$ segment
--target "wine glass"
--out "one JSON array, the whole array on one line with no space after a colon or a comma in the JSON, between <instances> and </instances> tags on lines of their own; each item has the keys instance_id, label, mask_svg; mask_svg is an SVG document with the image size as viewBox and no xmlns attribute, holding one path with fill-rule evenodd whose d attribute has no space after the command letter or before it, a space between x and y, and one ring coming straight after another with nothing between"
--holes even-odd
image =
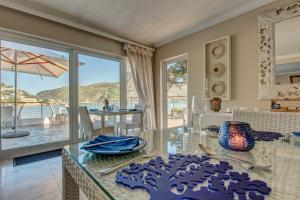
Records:
<instances>
[{"instance_id":1,"label":"wine glass","mask_svg":"<svg viewBox=\"0 0 300 200\"><path fill-rule=\"evenodd\" d=\"M205 131L204 131L206 127L206 126L204 118L206 113L207 113L208 107L208 100L207 100L204 98L202 98L201 102L201 106L199 119L199 123L200 131L201 133L205 133Z\"/></svg>"},{"instance_id":2,"label":"wine glass","mask_svg":"<svg viewBox=\"0 0 300 200\"><path fill-rule=\"evenodd\" d=\"M203 128L203 118L207 110L207 101L202 96L198 95L193 95L192 100L192 126L193 132L201 132ZM196 122L198 123L195 123Z\"/></svg>"}]
</instances>

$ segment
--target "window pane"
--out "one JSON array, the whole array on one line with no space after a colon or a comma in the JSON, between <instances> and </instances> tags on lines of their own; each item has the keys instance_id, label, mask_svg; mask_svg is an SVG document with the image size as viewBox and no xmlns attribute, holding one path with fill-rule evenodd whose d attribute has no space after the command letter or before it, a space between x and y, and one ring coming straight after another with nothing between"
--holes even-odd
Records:
<instances>
[{"instance_id":1,"label":"window pane","mask_svg":"<svg viewBox=\"0 0 300 200\"><path fill-rule=\"evenodd\" d=\"M108 100L110 108L119 109L120 107L120 63L119 61L88 55L79 54L79 60L80 64L78 72L79 86L78 90L79 100L79 106L86 106L88 110L95 109L102 110L104 106L104 101ZM80 117L80 138L85 134L90 134L89 128L84 127L89 124L88 120L91 120L94 129L101 128L101 118L98 116L89 115L89 118L85 118L82 114ZM112 119L108 119L109 122L105 122L105 124L111 124Z\"/></svg>"},{"instance_id":2,"label":"window pane","mask_svg":"<svg viewBox=\"0 0 300 200\"><path fill-rule=\"evenodd\" d=\"M6 41L1 41L1 114L2 118L1 125L1 133L9 137L14 137L20 134L28 135L24 137L8 138L2 138L2 149L8 149L55 142L66 140L69 138L69 127L68 123L69 119L67 110L69 103L69 53L39 47L35 46ZM15 92L17 95L15 100Z\"/></svg>"}]
</instances>

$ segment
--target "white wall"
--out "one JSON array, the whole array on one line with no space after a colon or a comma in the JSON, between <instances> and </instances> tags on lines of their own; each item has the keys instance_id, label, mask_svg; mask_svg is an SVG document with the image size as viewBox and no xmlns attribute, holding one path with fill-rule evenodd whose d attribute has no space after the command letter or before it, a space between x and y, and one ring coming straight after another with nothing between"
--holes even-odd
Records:
<instances>
[{"instance_id":1,"label":"white wall","mask_svg":"<svg viewBox=\"0 0 300 200\"><path fill-rule=\"evenodd\" d=\"M258 107L262 109L269 109L270 103L269 101L257 101L258 83L258 44L257 21L257 15L262 12L294 1L288 0L280 0L224 22L165 45L157 49L155 56L155 64L154 68L155 78L155 85L157 116L158 125L160 124L161 118L161 103L161 61L165 59L186 53L188 53L189 85L189 102L193 94L203 94L204 64L204 60L203 43L210 40L227 35L231 35L232 43L232 92L232 100L223 102L223 108L228 107L238 107L242 106L253 107Z\"/></svg>"}]
</instances>

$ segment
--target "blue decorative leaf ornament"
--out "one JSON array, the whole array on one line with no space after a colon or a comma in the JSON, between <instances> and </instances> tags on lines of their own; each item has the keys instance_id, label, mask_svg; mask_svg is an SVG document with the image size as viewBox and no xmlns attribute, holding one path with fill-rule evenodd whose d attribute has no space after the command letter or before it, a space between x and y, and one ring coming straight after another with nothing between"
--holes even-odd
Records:
<instances>
[{"instance_id":1,"label":"blue decorative leaf ornament","mask_svg":"<svg viewBox=\"0 0 300 200\"><path fill-rule=\"evenodd\" d=\"M167 163L160 157L157 157L144 164L137 164L133 163L129 167L117 172L116 179L116 183L132 189L145 189L150 195L150 200L214 200L218 199L227 200L237 199L244 200L262 200L272 191L265 182L258 180L251 180L247 173L240 173L232 171L232 166L227 162L221 161L216 164L209 163L210 157L206 156L171 154Z\"/></svg>"}]
</instances>

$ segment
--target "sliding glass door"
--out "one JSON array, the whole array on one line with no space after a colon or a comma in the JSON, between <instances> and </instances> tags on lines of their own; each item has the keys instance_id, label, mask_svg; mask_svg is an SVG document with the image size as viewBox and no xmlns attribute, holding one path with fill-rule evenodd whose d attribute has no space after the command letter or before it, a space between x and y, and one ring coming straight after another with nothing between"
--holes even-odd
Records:
<instances>
[{"instance_id":1,"label":"sliding glass door","mask_svg":"<svg viewBox=\"0 0 300 200\"><path fill-rule=\"evenodd\" d=\"M1 116L0 120L1 124L0 135L0 150L6 155L22 152L25 155L27 150L36 152L47 149L62 148L65 144L78 142L82 138L80 118L80 110L77 106L86 107L89 112L92 109L102 110L106 99L110 106L117 110L121 108L133 108L138 102L137 93L136 93L130 69L128 65L123 57L110 57L102 54L90 53L75 49L75 47L68 47L55 43L19 36L9 36L0 34L1 59L0 66L0 112ZM89 113L89 118L94 127L101 126L102 119ZM107 117L105 124L109 124L118 122L118 117L112 118Z\"/></svg>"},{"instance_id":2,"label":"sliding glass door","mask_svg":"<svg viewBox=\"0 0 300 200\"><path fill-rule=\"evenodd\" d=\"M50 48L45 48L32 44L26 44L13 41L1 40L1 63L0 67L1 79L1 83L0 87L1 93L1 138L2 150L12 149L47 144L69 140L69 52Z\"/></svg>"}]
</instances>

